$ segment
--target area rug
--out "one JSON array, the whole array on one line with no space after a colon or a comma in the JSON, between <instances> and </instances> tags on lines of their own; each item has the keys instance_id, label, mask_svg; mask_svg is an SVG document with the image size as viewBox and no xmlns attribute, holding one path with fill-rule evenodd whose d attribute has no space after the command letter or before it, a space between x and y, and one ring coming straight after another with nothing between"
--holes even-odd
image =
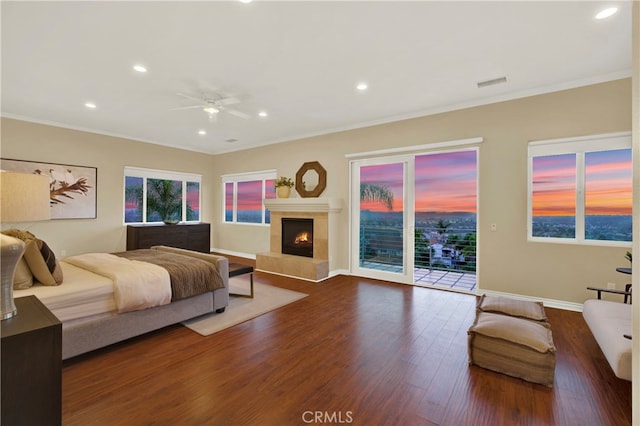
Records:
<instances>
[{"instance_id":1,"label":"area rug","mask_svg":"<svg viewBox=\"0 0 640 426\"><path fill-rule=\"evenodd\" d=\"M202 335L207 336L264 314L303 298L307 296L307 294L254 282L254 298L231 296L229 304L224 313L218 314L214 313L202 316L183 322L183 325ZM231 293L249 294L249 282L243 277L235 277L230 280L229 287Z\"/></svg>"}]
</instances>

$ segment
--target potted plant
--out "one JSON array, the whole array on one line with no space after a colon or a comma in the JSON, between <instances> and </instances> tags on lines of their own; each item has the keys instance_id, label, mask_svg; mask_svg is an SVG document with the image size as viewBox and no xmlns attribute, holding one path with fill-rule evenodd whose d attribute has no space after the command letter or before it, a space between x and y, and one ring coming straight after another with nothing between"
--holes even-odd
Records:
<instances>
[{"instance_id":1,"label":"potted plant","mask_svg":"<svg viewBox=\"0 0 640 426\"><path fill-rule=\"evenodd\" d=\"M281 176L276 180L274 185L275 187L278 198L288 198L290 194L290 191L294 184L293 180L289 177Z\"/></svg>"}]
</instances>

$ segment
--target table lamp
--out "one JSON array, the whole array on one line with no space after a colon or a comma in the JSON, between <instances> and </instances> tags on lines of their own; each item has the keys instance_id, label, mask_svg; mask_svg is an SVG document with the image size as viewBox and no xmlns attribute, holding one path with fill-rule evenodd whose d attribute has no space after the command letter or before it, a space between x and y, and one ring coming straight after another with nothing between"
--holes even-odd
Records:
<instances>
[{"instance_id":1,"label":"table lamp","mask_svg":"<svg viewBox=\"0 0 640 426\"><path fill-rule=\"evenodd\" d=\"M0 223L41 221L50 219L50 195L48 179L45 175L0 171ZM13 286L15 271L17 265L25 251L25 245L23 241L0 233L0 275L1 283L0 295L1 321L10 318L18 313L13 300Z\"/></svg>"}]
</instances>

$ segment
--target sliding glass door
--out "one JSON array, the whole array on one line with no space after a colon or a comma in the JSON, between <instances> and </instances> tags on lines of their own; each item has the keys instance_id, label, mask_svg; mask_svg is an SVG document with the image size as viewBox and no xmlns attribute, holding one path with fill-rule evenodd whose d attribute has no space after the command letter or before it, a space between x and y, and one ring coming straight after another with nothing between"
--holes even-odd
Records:
<instances>
[{"instance_id":1,"label":"sliding glass door","mask_svg":"<svg viewBox=\"0 0 640 426\"><path fill-rule=\"evenodd\" d=\"M476 251L477 171L477 149L461 150L420 154L369 160L351 161L351 207L352 272L356 275L398 282L437 285L463 290L475 289Z\"/></svg>"}]
</instances>

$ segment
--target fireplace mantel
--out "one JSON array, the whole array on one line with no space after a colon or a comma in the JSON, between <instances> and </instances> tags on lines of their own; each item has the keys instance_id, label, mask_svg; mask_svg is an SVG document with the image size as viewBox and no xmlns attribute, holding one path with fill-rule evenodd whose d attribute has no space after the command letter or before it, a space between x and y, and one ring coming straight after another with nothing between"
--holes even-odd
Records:
<instances>
[{"instance_id":1,"label":"fireplace mantel","mask_svg":"<svg viewBox=\"0 0 640 426\"><path fill-rule=\"evenodd\" d=\"M334 213L342 211L342 199L336 198L276 198L274 199L265 199L264 202L266 208L272 212L330 212Z\"/></svg>"}]
</instances>

